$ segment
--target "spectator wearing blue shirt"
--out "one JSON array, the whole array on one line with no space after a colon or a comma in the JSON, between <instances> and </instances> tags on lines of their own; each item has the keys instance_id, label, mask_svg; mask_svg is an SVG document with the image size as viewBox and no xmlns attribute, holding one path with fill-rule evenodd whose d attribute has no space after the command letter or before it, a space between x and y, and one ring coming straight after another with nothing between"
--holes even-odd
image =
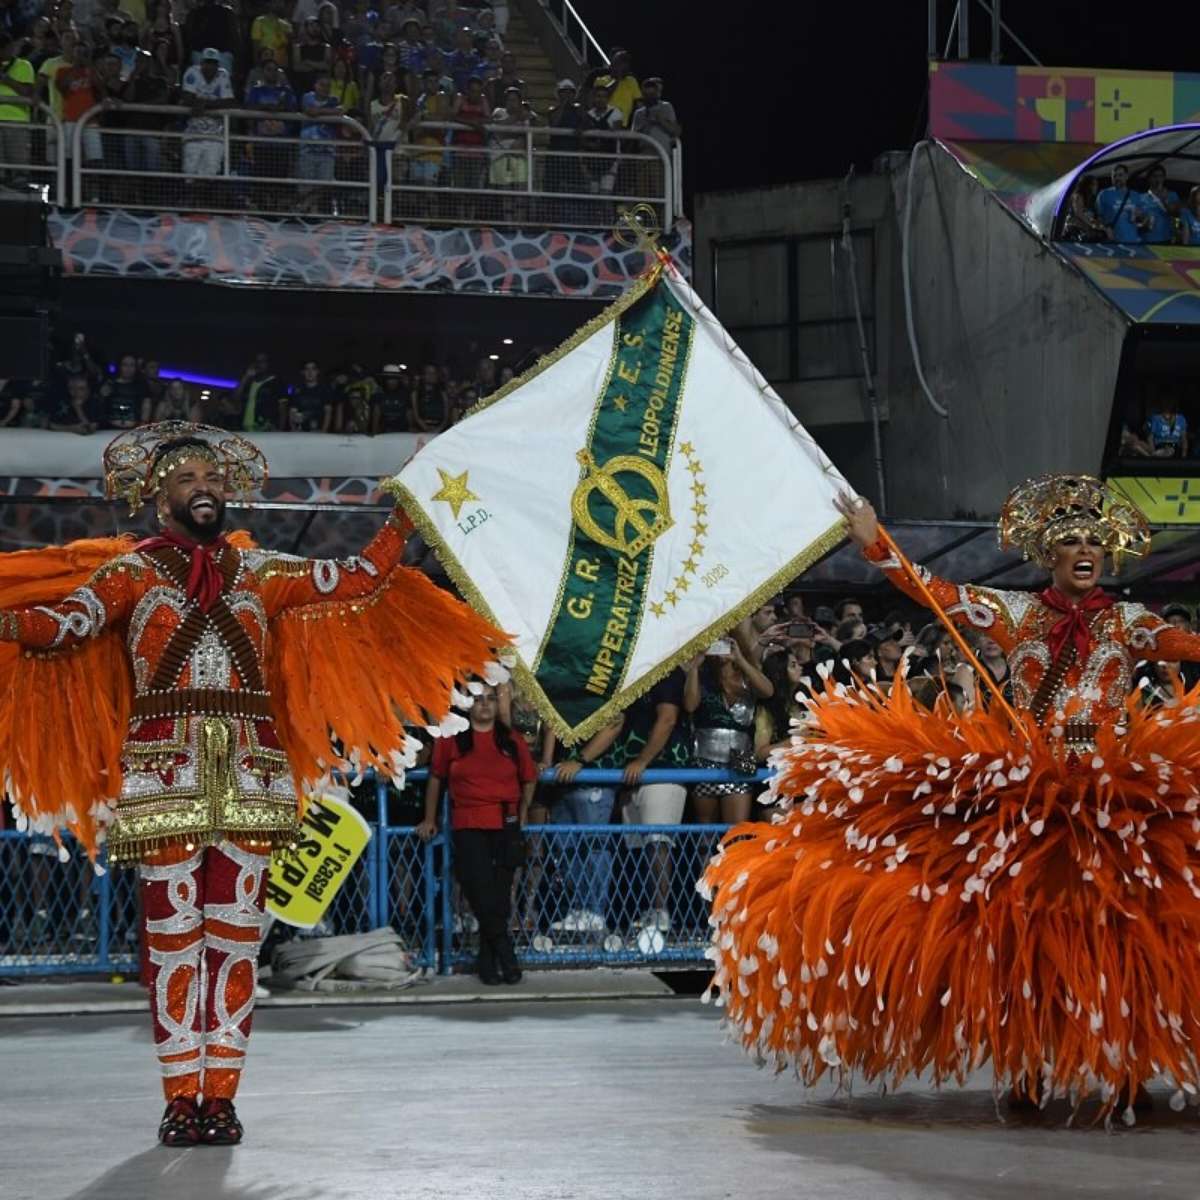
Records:
<instances>
[{"instance_id":1,"label":"spectator wearing blue shirt","mask_svg":"<svg viewBox=\"0 0 1200 1200\"><path fill-rule=\"evenodd\" d=\"M1141 208L1150 220L1143 239L1148 243L1159 244L1172 243L1175 239L1175 219L1182 208L1178 193L1166 186L1166 169L1161 165L1156 165L1150 170L1148 190L1142 195Z\"/></svg>"},{"instance_id":2,"label":"spectator wearing blue shirt","mask_svg":"<svg viewBox=\"0 0 1200 1200\"><path fill-rule=\"evenodd\" d=\"M480 69L484 61L475 50L471 32L466 26L457 31L455 49L445 59L446 69L453 80L456 94L466 93L468 82Z\"/></svg>"},{"instance_id":3,"label":"spectator wearing blue shirt","mask_svg":"<svg viewBox=\"0 0 1200 1200\"><path fill-rule=\"evenodd\" d=\"M1153 407L1147 425L1147 435L1154 457L1175 458L1187 458L1189 450L1188 439L1188 424L1185 416L1178 411L1175 389L1172 385L1163 385L1160 389L1157 403Z\"/></svg>"},{"instance_id":4,"label":"spectator wearing blue shirt","mask_svg":"<svg viewBox=\"0 0 1200 1200\"><path fill-rule=\"evenodd\" d=\"M298 162L298 175L301 179L317 181L332 181L335 176L336 149L335 142L337 127L335 123L317 118L344 117L345 113L337 99L330 94L331 75L323 71L315 80L313 90L305 94L301 103L301 112L312 120L302 125L300 136L303 143L300 148ZM318 202L323 189L312 187L302 191L298 211L311 212Z\"/></svg>"},{"instance_id":5,"label":"spectator wearing blue shirt","mask_svg":"<svg viewBox=\"0 0 1200 1200\"><path fill-rule=\"evenodd\" d=\"M1200 186L1192 188L1189 192L1186 204L1181 213L1181 229L1183 243L1187 245L1200 246Z\"/></svg>"},{"instance_id":6,"label":"spectator wearing blue shirt","mask_svg":"<svg viewBox=\"0 0 1200 1200\"><path fill-rule=\"evenodd\" d=\"M247 107L267 113L296 112L296 97L273 57L264 59L259 81L252 86L246 96ZM247 174L263 178L287 178L290 174L290 146L285 140L276 145L265 141L253 141L246 145ZM267 117L254 123L255 137L261 139L284 139L295 136L295 128L293 123ZM264 197L264 208L279 207L280 197L273 195Z\"/></svg>"},{"instance_id":7,"label":"spectator wearing blue shirt","mask_svg":"<svg viewBox=\"0 0 1200 1200\"><path fill-rule=\"evenodd\" d=\"M1139 194L1132 191L1128 185L1129 171L1125 164L1116 164L1112 169L1110 186L1100 190L1096 200L1096 209L1100 218L1111 231L1113 240L1120 243L1139 243L1143 242L1142 227L1146 220L1141 211L1141 202Z\"/></svg>"}]
</instances>

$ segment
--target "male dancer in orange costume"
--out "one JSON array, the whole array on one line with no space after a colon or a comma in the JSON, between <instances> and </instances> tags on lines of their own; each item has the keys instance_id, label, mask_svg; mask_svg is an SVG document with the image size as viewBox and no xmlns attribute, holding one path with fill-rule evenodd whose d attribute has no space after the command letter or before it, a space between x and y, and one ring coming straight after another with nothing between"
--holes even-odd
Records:
<instances>
[{"instance_id":1,"label":"male dancer in orange costume","mask_svg":"<svg viewBox=\"0 0 1200 1200\"><path fill-rule=\"evenodd\" d=\"M1130 692L1134 660L1200 660L1200 637L1178 630L1137 604L1117 602L1098 588L1106 555L1145 554L1150 536L1143 517L1092 478L1055 476L1031 481L1012 492L1000 517L1001 538L1050 570L1053 585L1036 595L947 583L918 568L925 592L907 576L866 501L845 499L841 508L851 537L897 586L923 603L931 596L956 623L987 634L1008 652L1019 715L1016 728L998 704L959 717L945 703L933 714L917 707L901 678L887 696L873 687L831 689L811 701L808 726L778 758L774 789L786 808L773 825L740 826L730 834L702 884L713 898L715 986L746 1046L814 1081L830 1068L856 1070L889 1083L928 1070L936 1081L959 1080L991 1058L998 1089L1006 1084L1027 1104L1097 1093L1106 1117L1119 1107L1129 1123L1141 1083L1161 1072L1173 1083L1175 1107L1200 1088L1200 818L1200 718L1191 704L1149 711Z\"/></svg>"},{"instance_id":2,"label":"male dancer in orange costume","mask_svg":"<svg viewBox=\"0 0 1200 1200\"><path fill-rule=\"evenodd\" d=\"M436 723L451 707L454 682L483 671L504 639L474 613L399 563L407 530L393 514L358 558L312 561L255 549L244 535L223 533L227 491L247 492L265 480L265 461L250 443L219 430L173 422L120 436L104 454L108 492L137 506L153 499L163 533L141 542L120 539L0 556L0 605L0 653L0 751L10 796L23 820L44 833L68 826L93 853L106 833L110 861L140 863L154 1033L167 1103L158 1136L166 1145L237 1143L243 1132L233 1104L250 1035L266 872L272 849L288 844L297 827L299 791L326 778L330 762L397 772L412 758L403 720ZM331 733L343 747L340 761L330 749Z\"/></svg>"}]
</instances>

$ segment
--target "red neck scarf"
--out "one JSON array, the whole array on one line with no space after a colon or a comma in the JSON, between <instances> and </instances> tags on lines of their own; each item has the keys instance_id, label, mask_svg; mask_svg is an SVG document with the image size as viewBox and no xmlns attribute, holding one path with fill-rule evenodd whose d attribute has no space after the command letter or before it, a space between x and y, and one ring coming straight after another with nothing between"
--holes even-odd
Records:
<instances>
[{"instance_id":1,"label":"red neck scarf","mask_svg":"<svg viewBox=\"0 0 1200 1200\"><path fill-rule=\"evenodd\" d=\"M1074 641L1079 663L1085 662L1090 648L1090 630L1088 617L1111 607L1115 602L1113 597L1096 588L1078 603L1073 602L1056 587L1052 586L1039 594L1039 599L1049 608L1065 615L1051 627L1047 637L1052 662L1057 661L1068 641Z\"/></svg>"},{"instance_id":2,"label":"red neck scarf","mask_svg":"<svg viewBox=\"0 0 1200 1200\"><path fill-rule=\"evenodd\" d=\"M224 586L224 579L215 559L216 554L229 545L223 535L210 542L201 544L171 530L160 535L143 540L134 547L139 551L151 551L173 546L189 557L190 566L186 592L188 600L196 601L201 611L207 613L220 595Z\"/></svg>"}]
</instances>

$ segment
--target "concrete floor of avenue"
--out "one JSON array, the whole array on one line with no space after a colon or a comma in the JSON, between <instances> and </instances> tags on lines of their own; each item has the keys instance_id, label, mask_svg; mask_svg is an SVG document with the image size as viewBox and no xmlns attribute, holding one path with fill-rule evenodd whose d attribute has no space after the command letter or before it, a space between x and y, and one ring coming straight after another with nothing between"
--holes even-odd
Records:
<instances>
[{"instance_id":1,"label":"concrete floor of avenue","mask_svg":"<svg viewBox=\"0 0 1200 1200\"><path fill-rule=\"evenodd\" d=\"M1065 1105L1032 1122L998 1120L987 1077L938 1094L917 1084L891 1097L862 1089L849 1098L829 1084L806 1091L791 1076L759 1071L723 1035L716 1013L686 998L261 1009L239 1104L248 1135L241 1147L164 1150L153 1138L162 1107L144 1017L128 1013L0 1018L0 1199L9 1200L602 1200L754 1198L758 1200L999 1200L1078 1196L1200 1197L1200 1115L1171 1113L1160 1089L1156 1111L1133 1128L1067 1127Z\"/></svg>"}]
</instances>

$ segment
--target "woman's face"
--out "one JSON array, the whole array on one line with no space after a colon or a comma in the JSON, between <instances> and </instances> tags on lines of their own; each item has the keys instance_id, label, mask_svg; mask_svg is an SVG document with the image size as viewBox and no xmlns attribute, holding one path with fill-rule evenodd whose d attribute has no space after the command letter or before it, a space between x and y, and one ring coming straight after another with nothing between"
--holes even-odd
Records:
<instances>
[{"instance_id":1,"label":"woman's face","mask_svg":"<svg viewBox=\"0 0 1200 1200\"><path fill-rule=\"evenodd\" d=\"M186 391L184 382L181 379L175 378L169 381L167 392L168 398L176 403L183 402L186 398Z\"/></svg>"},{"instance_id":2,"label":"woman's face","mask_svg":"<svg viewBox=\"0 0 1200 1200\"><path fill-rule=\"evenodd\" d=\"M786 674L788 682L794 687L798 687L803 681L803 666L794 653L789 653L787 657L786 668Z\"/></svg>"},{"instance_id":3,"label":"woman's face","mask_svg":"<svg viewBox=\"0 0 1200 1200\"><path fill-rule=\"evenodd\" d=\"M474 702L469 712L469 719L473 729L482 730L491 729L495 723L497 711L497 702L496 689L489 685L485 685L481 693L475 697Z\"/></svg>"},{"instance_id":4,"label":"woman's face","mask_svg":"<svg viewBox=\"0 0 1200 1200\"><path fill-rule=\"evenodd\" d=\"M728 657L721 657L718 672L718 679L721 689L729 694L737 694L745 688L745 678L740 668Z\"/></svg>"},{"instance_id":5,"label":"woman's face","mask_svg":"<svg viewBox=\"0 0 1200 1200\"><path fill-rule=\"evenodd\" d=\"M858 676L865 679L870 677L875 671L878 665L876 656L874 652L869 652L861 657L851 661L851 670Z\"/></svg>"}]
</instances>

